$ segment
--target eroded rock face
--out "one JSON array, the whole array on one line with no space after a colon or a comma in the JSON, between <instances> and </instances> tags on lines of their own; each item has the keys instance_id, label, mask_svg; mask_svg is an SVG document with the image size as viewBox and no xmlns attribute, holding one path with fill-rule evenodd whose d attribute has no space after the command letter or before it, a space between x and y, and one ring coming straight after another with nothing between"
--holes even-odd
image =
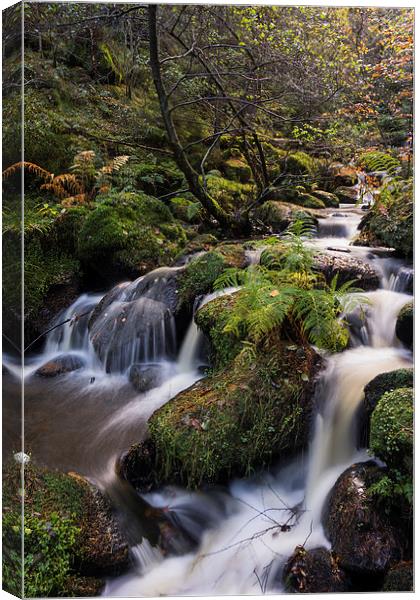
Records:
<instances>
[{"instance_id":1,"label":"eroded rock face","mask_svg":"<svg viewBox=\"0 0 420 600\"><path fill-rule=\"evenodd\" d=\"M399 340L408 348L412 350L413 346L414 323L413 306L413 302L409 302L402 308L398 316L396 326L396 335Z\"/></svg>"},{"instance_id":2,"label":"eroded rock face","mask_svg":"<svg viewBox=\"0 0 420 600\"><path fill-rule=\"evenodd\" d=\"M76 355L70 354L63 354L46 363L39 368L35 373L38 376L48 378L54 377L83 368L85 365L83 359Z\"/></svg>"},{"instance_id":3,"label":"eroded rock face","mask_svg":"<svg viewBox=\"0 0 420 600\"><path fill-rule=\"evenodd\" d=\"M402 558L403 550L400 533L391 525L386 514L382 512L374 497L368 493L370 486L379 480L383 474L383 470L371 461L367 463L359 463L351 466L339 477L330 494L324 513L324 525L327 536L331 542L332 550L337 556L343 569L358 576L379 576L385 573L391 565Z\"/></svg>"},{"instance_id":4,"label":"eroded rock face","mask_svg":"<svg viewBox=\"0 0 420 600\"><path fill-rule=\"evenodd\" d=\"M350 591L351 587L351 581L347 573L341 568L339 560L336 555L325 548L315 548L310 550L306 550L301 546L297 546L293 554L289 559L286 564L283 571L283 580L288 592L310 593L320 593L343 592Z\"/></svg>"},{"instance_id":5,"label":"eroded rock face","mask_svg":"<svg viewBox=\"0 0 420 600\"><path fill-rule=\"evenodd\" d=\"M337 282L339 286L346 282L355 280L354 285L366 291L374 290L379 287L380 281L377 273L372 266L360 259L345 255L332 254L318 254L314 260L314 269L323 274L328 282L331 282L334 276L338 275L338 280Z\"/></svg>"},{"instance_id":6,"label":"eroded rock face","mask_svg":"<svg viewBox=\"0 0 420 600\"><path fill-rule=\"evenodd\" d=\"M352 204L356 203L358 197L358 193L357 188L353 187L349 187L341 186L334 190L335 195L338 197L340 203L345 204Z\"/></svg>"},{"instance_id":7,"label":"eroded rock face","mask_svg":"<svg viewBox=\"0 0 420 600\"><path fill-rule=\"evenodd\" d=\"M413 561L401 561L392 567L387 574L385 578L382 590L386 592L394 592L413 591L414 578L413 567Z\"/></svg>"}]
</instances>

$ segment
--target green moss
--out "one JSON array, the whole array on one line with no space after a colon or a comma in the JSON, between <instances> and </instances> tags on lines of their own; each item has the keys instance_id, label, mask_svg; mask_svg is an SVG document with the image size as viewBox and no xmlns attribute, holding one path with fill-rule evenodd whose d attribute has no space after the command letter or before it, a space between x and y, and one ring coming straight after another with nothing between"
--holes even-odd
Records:
<instances>
[{"instance_id":1,"label":"green moss","mask_svg":"<svg viewBox=\"0 0 420 600\"><path fill-rule=\"evenodd\" d=\"M316 189L311 191L311 195L322 200L325 206L331 208L339 208L339 199L335 194L321 190Z\"/></svg>"},{"instance_id":2,"label":"green moss","mask_svg":"<svg viewBox=\"0 0 420 600\"><path fill-rule=\"evenodd\" d=\"M274 456L286 456L305 445L308 433L310 408L307 393L310 386L308 382L314 367L314 352L309 348L289 347L278 341L259 354L251 362L241 354L223 371L206 378L180 394L154 414L149 423L151 440L156 449L155 475L156 481L182 483L194 488L204 483L214 483L222 481L229 477L250 475L256 468L270 464Z\"/></svg>"},{"instance_id":3,"label":"green moss","mask_svg":"<svg viewBox=\"0 0 420 600\"><path fill-rule=\"evenodd\" d=\"M302 151L299 151L288 155L285 159L285 165L288 173L295 175L308 176L313 177L316 173L317 167L315 159L308 154Z\"/></svg>"},{"instance_id":4,"label":"green moss","mask_svg":"<svg viewBox=\"0 0 420 600\"><path fill-rule=\"evenodd\" d=\"M370 439L370 449L375 455L386 463L389 468L410 475L412 474L413 460L413 388L400 388L393 391L385 393L379 401L372 415Z\"/></svg>"},{"instance_id":5,"label":"green moss","mask_svg":"<svg viewBox=\"0 0 420 600\"><path fill-rule=\"evenodd\" d=\"M231 311L236 301L236 294L219 297L204 305L195 315L195 320L198 326L209 339L211 343L211 363L214 369L218 370L224 367L235 358L242 348L241 341L231 333L226 333L224 329Z\"/></svg>"},{"instance_id":6,"label":"green moss","mask_svg":"<svg viewBox=\"0 0 420 600\"><path fill-rule=\"evenodd\" d=\"M78 246L80 259L91 268L105 275L118 273L135 276L157 266L167 264L175 257L186 242L186 236L181 226L175 222L169 209L160 201L144 194L126 193L114 193L104 198L99 206L89 214L80 232Z\"/></svg>"},{"instance_id":7,"label":"green moss","mask_svg":"<svg viewBox=\"0 0 420 600\"><path fill-rule=\"evenodd\" d=\"M201 205L198 201L194 201L183 197L173 197L169 202L169 207L175 218L188 222L193 223L199 223L201 219L203 211Z\"/></svg>"},{"instance_id":8,"label":"green moss","mask_svg":"<svg viewBox=\"0 0 420 600\"><path fill-rule=\"evenodd\" d=\"M233 180L238 181L242 183L247 183L251 178L252 172L249 166L241 156L230 158L223 163L222 168L227 178Z\"/></svg>"},{"instance_id":9,"label":"green moss","mask_svg":"<svg viewBox=\"0 0 420 600\"><path fill-rule=\"evenodd\" d=\"M323 200L314 196L314 195L306 193L300 193L296 200L300 205L307 208L320 209L325 208L325 204Z\"/></svg>"},{"instance_id":10,"label":"green moss","mask_svg":"<svg viewBox=\"0 0 420 600\"><path fill-rule=\"evenodd\" d=\"M242 183L222 177L218 177L214 175L207 174L206 179L208 192L213 199L226 210L229 211L236 210L244 207L242 206L255 195L255 186L249 183Z\"/></svg>"},{"instance_id":11,"label":"green moss","mask_svg":"<svg viewBox=\"0 0 420 600\"><path fill-rule=\"evenodd\" d=\"M179 305L187 304L191 305L197 296L210 292L216 279L223 271L225 267L225 262L223 257L218 252L210 251L189 263L181 277L179 287Z\"/></svg>"},{"instance_id":12,"label":"green moss","mask_svg":"<svg viewBox=\"0 0 420 600\"><path fill-rule=\"evenodd\" d=\"M184 177L174 161L169 159L161 160L163 159L155 160L147 162L130 162L120 171L119 178L132 187L136 189L142 190L147 194L158 196L170 193L182 188Z\"/></svg>"}]
</instances>

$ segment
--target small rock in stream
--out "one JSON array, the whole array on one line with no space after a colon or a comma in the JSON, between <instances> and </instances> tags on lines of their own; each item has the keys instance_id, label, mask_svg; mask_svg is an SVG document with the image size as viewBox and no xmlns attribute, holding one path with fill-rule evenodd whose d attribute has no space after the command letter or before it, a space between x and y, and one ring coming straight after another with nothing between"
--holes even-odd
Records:
<instances>
[{"instance_id":1,"label":"small rock in stream","mask_svg":"<svg viewBox=\"0 0 420 600\"><path fill-rule=\"evenodd\" d=\"M54 377L83 368L85 365L84 361L79 357L74 355L67 355L63 354L49 361L36 370L35 374L40 377L49 378Z\"/></svg>"},{"instance_id":2,"label":"small rock in stream","mask_svg":"<svg viewBox=\"0 0 420 600\"><path fill-rule=\"evenodd\" d=\"M143 393L159 386L162 382L162 367L159 365L147 365L134 363L131 367L129 373L129 379L133 386L138 392Z\"/></svg>"},{"instance_id":3,"label":"small rock in stream","mask_svg":"<svg viewBox=\"0 0 420 600\"><path fill-rule=\"evenodd\" d=\"M308 593L320 593L345 592L351 590L351 581L348 575L341 567L338 559L336 555L325 548L316 548L307 550L302 546L297 546L293 554L288 560L283 571L283 578L287 591L291 592Z\"/></svg>"}]
</instances>

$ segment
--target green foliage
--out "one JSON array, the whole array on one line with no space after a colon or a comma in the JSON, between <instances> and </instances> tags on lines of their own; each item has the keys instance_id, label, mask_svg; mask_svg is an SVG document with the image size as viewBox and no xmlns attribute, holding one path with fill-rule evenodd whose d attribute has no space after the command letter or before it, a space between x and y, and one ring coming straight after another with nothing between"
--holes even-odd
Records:
<instances>
[{"instance_id":1,"label":"green foliage","mask_svg":"<svg viewBox=\"0 0 420 600\"><path fill-rule=\"evenodd\" d=\"M195 223L200 221L200 216L202 216L203 210L201 204L184 197L175 197L170 199L169 205L171 210L175 217L181 220L188 222Z\"/></svg>"},{"instance_id":2,"label":"green foliage","mask_svg":"<svg viewBox=\"0 0 420 600\"><path fill-rule=\"evenodd\" d=\"M395 175L401 167L401 164L399 160L390 154L379 151L373 151L364 153L359 156L359 165L369 172L386 172L390 175Z\"/></svg>"},{"instance_id":3,"label":"green foliage","mask_svg":"<svg viewBox=\"0 0 420 600\"><path fill-rule=\"evenodd\" d=\"M279 329L285 324L292 329L300 341L307 341L321 348L334 352L344 349L349 341L349 333L345 320L340 317L341 313L350 312L361 300L357 289L352 287L353 282L348 282L337 288L337 275L329 285L313 273L313 253L305 244L303 240L312 234L312 229L299 220L284 236L280 252L275 246L264 251L261 260L261 266L251 266L247 270L227 269L215 282L216 289L232 286L242 288L225 326L224 331L233 334L242 339L247 338L255 343L259 343L274 330Z\"/></svg>"},{"instance_id":4,"label":"green foliage","mask_svg":"<svg viewBox=\"0 0 420 600\"><path fill-rule=\"evenodd\" d=\"M184 176L173 161L169 159L158 159L151 157L148 161L136 162L131 162L122 168L117 180L118 185L125 191L131 191L142 190L148 195L158 196L174 192L186 186L184 180Z\"/></svg>"}]
</instances>

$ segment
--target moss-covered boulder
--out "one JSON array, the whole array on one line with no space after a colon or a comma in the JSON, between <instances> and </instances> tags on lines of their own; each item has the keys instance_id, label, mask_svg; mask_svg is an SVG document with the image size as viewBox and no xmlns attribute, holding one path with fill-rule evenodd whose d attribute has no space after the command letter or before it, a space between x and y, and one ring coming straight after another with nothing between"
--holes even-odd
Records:
<instances>
[{"instance_id":1,"label":"moss-covered boulder","mask_svg":"<svg viewBox=\"0 0 420 600\"><path fill-rule=\"evenodd\" d=\"M351 591L351 581L347 573L341 568L339 560L335 555L325 548L316 548L308 550L301 546L297 546L293 554L288 560L284 568L282 576L287 592L308 593L333 593Z\"/></svg>"},{"instance_id":2,"label":"moss-covered boulder","mask_svg":"<svg viewBox=\"0 0 420 600\"><path fill-rule=\"evenodd\" d=\"M345 204L356 204L358 197L358 192L356 188L350 187L340 186L334 190L334 193L338 199L340 203Z\"/></svg>"},{"instance_id":3,"label":"moss-covered boulder","mask_svg":"<svg viewBox=\"0 0 420 600\"><path fill-rule=\"evenodd\" d=\"M197 200L193 200L182 196L177 196L170 199L169 203L169 207L171 211L175 218L189 223L199 223L203 215L203 211L200 205Z\"/></svg>"},{"instance_id":4,"label":"moss-covered boulder","mask_svg":"<svg viewBox=\"0 0 420 600\"><path fill-rule=\"evenodd\" d=\"M411 477L413 469L413 431L414 423L413 388L399 388L386 393L382 396L373 412L371 420L370 449L375 455L386 463L389 468Z\"/></svg>"},{"instance_id":5,"label":"moss-covered boulder","mask_svg":"<svg viewBox=\"0 0 420 600\"><path fill-rule=\"evenodd\" d=\"M413 591L414 580L413 565L413 561L401 561L392 567L388 572L386 576L382 587L382 591L387 592L398 592Z\"/></svg>"},{"instance_id":6,"label":"moss-covered boulder","mask_svg":"<svg viewBox=\"0 0 420 600\"><path fill-rule=\"evenodd\" d=\"M343 569L358 577L367 577L382 576L393 564L401 559L403 555L403 542L400 531L394 527L385 511L369 491L372 486L383 478L383 470L372 462L354 464L339 477L330 494L326 505L324 517L324 525L327 536L331 542L331 549L337 556Z\"/></svg>"},{"instance_id":7,"label":"moss-covered boulder","mask_svg":"<svg viewBox=\"0 0 420 600\"><path fill-rule=\"evenodd\" d=\"M195 316L195 321L199 328L206 336L210 341L210 360L214 369L219 369L227 365L241 351L241 341L231 333L224 332L224 328L228 320L230 314L235 304L237 294L231 294L219 297L209 302L199 309Z\"/></svg>"},{"instance_id":8,"label":"moss-covered boulder","mask_svg":"<svg viewBox=\"0 0 420 600\"><path fill-rule=\"evenodd\" d=\"M257 222L260 222L271 229L274 233L279 233L283 231L295 220L303 220L314 224L316 223L316 219L309 210L304 210L291 203L273 200L269 200L264 203L254 211L253 217Z\"/></svg>"},{"instance_id":9,"label":"moss-covered boulder","mask_svg":"<svg viewBox=\"0 0 420 600\"><path fill-rule=\"evenodd\" d=\"M83 589L93 596L103 584L98 578L120 573L129 566L129 546L120 531L110 506L105 497L82 477L55 472L35 466L30 462L25 464L24 522L25 550L25 596L34 597L65 595L74 595L74 585L83 583ZM13 562L20 555L21 541L21 464L9 463L3 467L3 537L5 552L4 582L11 593L20 595L20 572L13 567Z\"/></svg>"},{"instance_id":10,"label":"moss-covered boulder","mask_svg":"<svg viewBox=\"0 0 420 600\"><path fill-rule=\"evenodd\" d=\"M322 190L315 189L311 191L311 195L321 200L326 207L331 208L339 208L339 200L336 194Z\"/></svg>"},{"instance_id":11,"label":"moss-covered boulder","mask_svg":"<svg viewBox=\"0 0 420 600\"><path fill-rule=\"evenodd\" d=\"M407 348L412 349L413 347L414 323L414 309L413 302L409 302L402 308L398 315L396 326L396 336Z\"/></svg>"},{"instance_id":12,"label":"moss-covered boulder","mask_svg":"<svg viewBox=\"0 0 420 600\"><path fill-rule=\"evenodd\" d=\"M153 268L170 262L180 251L187 241L182 227L175 221L169 209L157 199L140 193L115 193L108 196L89 214L82 227L79 235L78 248L80 258L84 264L104 277L113 280L125 277L136 277Z\"/></svg>"},{"instance_id":13,"label":"moss-covered boulder","mask_svg":"<svg viewBox=\"0 0 420 600\"><path fill-rule=\"evenodd\" d=\"M363 402L366 410L370 415L373 412L380 399L385 393L401 388L413 387L413 380L414 376L413 369L398 369L398 370L382 373L378 375L365 386L364 391L364 398Z\"/></svg>"},{"instance_id":14,"label":"moss-covered boulder","mask_svg":"<svg viewBox=\"0 0 420 600\"><path fill-rule=\"evenodd\" d=\"M215 174L208 173L206 176L207 191L213 199L228 212L240 210L245 206L243 205L255 196L255 186L251 183L244 183L224 177L220 177Z\"/></svg>"},{"instance_id":15,"label":"moss-covered boulder","mask_svg":"<svg viewBox=\"0 0 420 600\"><path fill-rule=\"evenodd\" d=\"M250 181L252 174L251 168L249 166L242 157L229 157L222 165L222 169L227 179L238 181L242 183L247 183Z\"/></svg>"},{"instance_id":16,"label":"moss-covered boulder","mask_svg":"<svg viewBox=\"0 0 420 600\"><path fill-rule=\"evenodd\" d=\"M191 305L197 297L207 294L213 290L213 284L225 269L230 267L243 268L246 266L246 254L244 246L240 244L227 243L217 245L214 249L194 259L187 264L184 272L180 276L178 292L179 302L179 308L185 305Z\"/></svg>"},{"instance_id":17,"label":"moss-covered boulder","mask_svg":"<svg viewBox=\"0 0 420 600\"><path fill-rule=\"evenodd\" d=\"M232 477L249 475L256 469L269 465L274 458L289 456L307 444L310 427L311 399L315 375L320 367L320 359L311 347L296 347L276 339L252 360L241 354L226 368L200 381L178 395L155 413L149 421L150 439L147 443L132 447L123 460L122 471L134 485L151 486L166 483L179 483L195 488L203 484L214 484Z\"/></svg>"},{"instance_id":18,"label":"moss-covered boulder","mask_svg":"<svg viewBox=\"0 0 420 600\"><path fill-rule=\"evenodd\" d=\"M297 198L296 203L306 208L319 209L325 208L326 205L322 199L318 197L313 194L305 193L300 193Z\"/></svg>"},{"instance_id":19,"label":"moss-covered boulder","mask_svg":"<svg viewBox=\"0 0 420 600\"><path fill-rule=\"evenodd\" d=\"M411 183L407 183L400 193L391 199L388 197L386 203L377 202L374 206L363 218L359 226L360 233L356 244L371 246L383 246L394 248L397 254L404 257L412 257L413 253L413 237L414 217L413 192Z\"/></svg>"},{"instance_id":20,"label":"moss-covered boulder","mask_svg":"<svg viewBox=\"0 0 420 600\"><path fill-rule=\"evenodd\" d=\"M316 173L317 166L316 161L313 157L306 153L302 151L297 151L286 156L284 160L285 168L287 173L294 175L308 176L313 177Z\"/></svg>"}]
</instances>

